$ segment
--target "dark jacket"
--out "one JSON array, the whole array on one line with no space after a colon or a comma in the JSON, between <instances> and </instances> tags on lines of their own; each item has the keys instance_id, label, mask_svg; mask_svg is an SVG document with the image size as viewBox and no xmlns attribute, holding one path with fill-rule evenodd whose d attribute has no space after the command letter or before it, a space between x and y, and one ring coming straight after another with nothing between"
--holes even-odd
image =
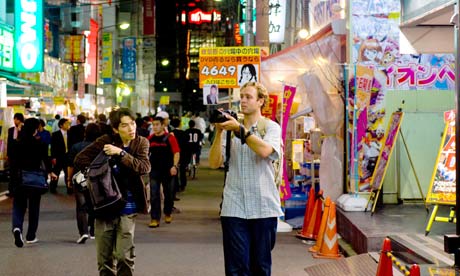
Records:
<instances>
[{"instance_id":1,"label":"dark jacket","mask_svg":"<svg viewBox=\"0 0 460 276\"><path fill-rule=\"evenodd\" d=\"M68 150L70 150L74 144L75 144L84 140L85 128L86 127L82 124L79 124L72 126L68 131L67 135L68 139Z\"/></svg>"},{"instance_id":2,"label":"dark jacket","mask_svg":"<svg viewBox=\"0 0 460 276\"><path fill-rule=\"evenodd\" d=\"M60 160L67 161L67 154L63 133L62 135L61 129L57 131L52 133L51 142L51 158L55 158Z\"/></svg>"},{"instance_id":3,"label":"dark jacket","mask_svg":"<svg viewBox=\"0 0 460 276\"><path fill-rule=\"evenodd\" d=\"M130 142L129 153L119 159L120 163L129 169L130 177L128 182L129 189L133 194L138 213L148 213L150 192L149 191L148 173L150 172L151 168L148 155L149 151L149 143L146 138L137 136L135 139ZM119 135L115 134L116 135L104 135L78 153L74 160L75 167L80 168L84 168L88 167L96 156L102 151L105 144L112 144L118 147L122 148L123 144ZM126 187L120 186L119 188L123 195L126 195Z\"/></svg>"}]
</instances>

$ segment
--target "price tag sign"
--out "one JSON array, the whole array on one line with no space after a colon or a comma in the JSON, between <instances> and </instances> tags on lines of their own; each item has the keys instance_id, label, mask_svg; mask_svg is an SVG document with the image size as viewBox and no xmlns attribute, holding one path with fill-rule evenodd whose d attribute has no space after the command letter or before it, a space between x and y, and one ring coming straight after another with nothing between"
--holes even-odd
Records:
<instances>
[{"instance_id":1,"label":"price tag sign","mask_svg":"<svg viewBox=\"0 0 460 276\"><path fill-rule=\"evenodd\" d=\"M250 81L260 81L259 73L261 54L260 47L214 47L212 48L200 48L199 56L200 68L200 72L199 79L201 88L208 84L215 84L219 86L219 88L238 88L243 84L242 80L244 75L250 75Z\"/></svg>"}]
</instances>

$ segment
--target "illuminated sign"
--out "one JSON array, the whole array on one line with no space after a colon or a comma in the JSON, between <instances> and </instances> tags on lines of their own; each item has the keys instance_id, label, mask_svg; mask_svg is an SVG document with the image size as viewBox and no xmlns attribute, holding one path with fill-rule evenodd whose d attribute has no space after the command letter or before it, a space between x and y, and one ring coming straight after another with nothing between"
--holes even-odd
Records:
<instances>
[{"instance_id":1,"label":"illuminated sign","mask_svg":"<svg viewBox=\"0 0 460 276\"><path fill-rule=\"evenodd\" d=\"M270 43L282 43L284 42L286 18L286 10L287 6L286 4L286 0L269 0L269 39ZM256 28L256 2L257 1L253 0L253 30L255 34ZM245 34L245 24L241 24L240 29L240 34L243 35ZM242 10L242 16L243 22L246 18L246 10L244 7ZM247 0L240 0L241 5L246 6Z\"/></svg>"},{"instance_id":2,"label":"illuminated sign","mask_svg":"<svg viewBox=\"0 0 460 276\"><path fill-rule=\"evenodd\" d=\"M19 72L43 72L44 54L43 55L44 38L43 5L43 0L15 0L15 18L14 39L16 43L14 54L14 71Z\"/></svg>"},{"instance_id":3,"label":"illuminated sign","mask_svg":"<svg viewBox=\"0 0 460 276\"><path fill-rule=\"evenodd\" d=\"M13 58L14 46L13 29L5 25L1 24L0 25L0 69L10 71L12 71L14 67L13 66Z\"/></svg>"},{"instance_id":4,"label":"illuminated sign","mask_svg":"<svg viewBox=\"0 0 460 276\"><path fill-rule=\"evenodd\" d=\"M188 13L189 23L197 24L208 23L217 22L221 21L221 16L222 18L221 12L215 11L217 10L213 10L210 12L205 12L200 9L196 9ZM185 24L186 22L185 12L181 12L181 20L182 24Z\"/></svg>"}]
</instances>

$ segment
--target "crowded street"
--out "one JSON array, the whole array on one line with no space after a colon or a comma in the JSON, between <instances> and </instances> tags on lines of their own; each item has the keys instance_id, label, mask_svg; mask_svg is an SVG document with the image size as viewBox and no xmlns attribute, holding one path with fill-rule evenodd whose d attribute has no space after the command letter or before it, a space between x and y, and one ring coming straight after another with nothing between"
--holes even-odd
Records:
<instances>
[{"instance_id":1,"label":"crowded street","mask_svg":"<svg viewBox=\"0 0 460 276\"><path fill-rule=\"evenodd\" d=\"M190 181L185 191L179 195L181 201L175 201L175 207L180 210L180 214L173 214L174 221L170 224L161 223L160 227L153 229L147 227L149 220L149 215L138 215L137 219L135 239L136 253L135 275L170 275L207 276L224 275L224 265L222 245L222 237L219 218L219 211L223 182L224 170L212 170L208 168L207 159L204 159L198 170L196 179ZM3 196L0 205L0 249L2 253L0 259L0 275L16 276L64 275L68 276L97 275L95 240L88 239L85 244L77 244L78 232L75 217L75 197L65 194L65 187L59 185L57 194L47 194L42 197L40 219L37 235L39 242L19 248L14 245L11 229L11 212L12 200ZM309 246L295 238L295 233L278 233L276 245L272 255L273 259L272 275L285 276L306 275L304 268L315 263L321 263L329 261L313 259L307 251ZM0 187L6 187L4 182Z\"/></svg>"}]
</instances>

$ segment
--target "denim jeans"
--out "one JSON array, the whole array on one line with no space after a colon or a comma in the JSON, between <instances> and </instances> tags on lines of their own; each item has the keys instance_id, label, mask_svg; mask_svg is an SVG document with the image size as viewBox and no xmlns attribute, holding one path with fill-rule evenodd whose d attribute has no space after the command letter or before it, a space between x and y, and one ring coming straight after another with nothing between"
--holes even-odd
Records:
<instances>
[{"instance_id":1,"label":"denim jeans","mask_svg":"<svg viewBox=\"0 0 460 276\"><path fill-rule=\"evenodd\" d=\"M76 213L77 225L79 232L80 236L86 234L94 235L94 216L90 213L93 212L89 209L91 208L90 197L87 191L80 191L78 188L74 187L75 196L76 202ZM88 234L88 230L90 230L89 232Z\"/></svg>"},{"instance_id":2,"label":"denim jeans","mask_svg":"<svg viewBox=\"0 0 460 276\"><path fill-rule=\"evenodd\" d=\"M165 215L169 215L172 213L173 201L173 188L172 178L169 172L162 172L162 173L154 171L150 173L150 184L151 190L150 188L151 198L151 219L159 220L161 217L161 204L160 185L164 186L163 187L164 203L164 209L163 211Z\"/></svg>"},{"instance_id":3,"label":"denim jeans","mask_svg":"<svg viewBox=\"0 0 460 276\"><path fill-rule=\"evenodd\" d=\"M18 228L23 232L23 225L26 209L28 209L28 229L26 239L30 241L36 239L36 232L38 228L39 219L40 205L41 195L38 193L34 193L29 191L25 191L19 188L16 193L13 200L12 225L12 230Z\"/></svg>"},{"instance_id":4,"label":"denim jeans","mask_svg":"<svg viewBox=\"0 0 460 276\"><path fill-rule=\"evenodd\" d=\"M277 218L248 219L244 219L233 217L221 217L222 228L225 266L225 271L226 275L239 276L267 276L271 275L271 267L272 263L271 256L271 250L274 248L276 239Z\"/></svg>"},{"instance_id":5,"label":"denim jeans","mask_svg":"<svg viewBox=\"0 0 460 276\"><path fill-rule=\"evenodd\" d=\"M102 276L111 275L109 276L121 275L126 276L133 275L134 271L135 249L134 241L135 225L135 220L136 214L132 214L130 215L124 215L111 219L96 219L95 231L95 235L99 275ZM116 270L114 266L114 260L116 263Z\"/></svg>"}]
</instances>

